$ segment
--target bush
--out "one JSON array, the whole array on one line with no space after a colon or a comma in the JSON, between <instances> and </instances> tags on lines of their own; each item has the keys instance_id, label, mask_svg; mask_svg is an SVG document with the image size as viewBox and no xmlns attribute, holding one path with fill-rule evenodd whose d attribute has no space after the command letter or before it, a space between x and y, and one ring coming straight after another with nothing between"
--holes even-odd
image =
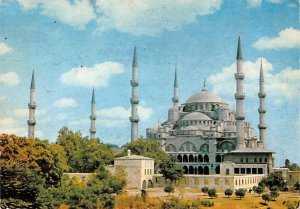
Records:
<instances>
[{"instance_id":1,"label":"bush","mask_svg":"<svg viewBox=\"0 0 300 209\"><path fill-rule=\"evenodd\" d=\"M214 202L207 200L203 200L205 201L201 201L201 205L205 207L213 207L214 206Z\"/></svg>"},{"instance_id":2,"label":"bush","mask_svg":"<svg viewBox=\"0 0 300 209\"><path fill-rule=\"evenodd\" d=\"M212 198L217 197L216 189L212 188L214 189L209 189L208 192L208 196Z\"/></svg>"},{"instance_id":3,"label":"bush","mask_svg":"<svg viewBox=\"0 0 300 209\"><path fill-rule=\"evenodd\" d=\"M270 195L268 194L264 194L263 193L262 198L265 202L266 204L266 202L271 200Z\"/></svg>"},{"instance_id":4,"label":"bush","mask_svg":"<svg viewBox=\"0 0 300 209\"><path fill-rule=\"evenodd\" d=\"M233 190L231 189L226 189L224 192L224 193L229 199L229 195L230 197L233 193Z\"/></svg>"},{"instance_id":5,"label":"bush","mask_svg":"<svg viewBox=\"0 0 300 209\"><path fill-rule=\"evenodd\" d=\"M164 186L164 190L166 193L170 193L174 192L174 187L172 186L166 186L165 188Z\"/></svg>"},{"instance_id":6,"label":"bush","mask_svg":"<svg viewBox=\"0 0 300 209\"><path fill-rule=\"evenodd\" d=\"M207 193L209 189L208 187L202 187L201 190L203 193Z\"/></svg>"},{"instance_id":7,"label":"bush","mask_svg":"<svg viewBox=\"0 0 300 209\"><path fill-rule=\"evenodd\" d=\"M244 197L246 193L246 190L241 188L239 189L235 192L235 194L236 196L240 198L240 199Z\"/></svg>"},{"instance_id":8,"label":"bush","mask_svg":"<svg viewBox=\"0 0 300 209\"><path fill-rule=\"evenodd\" d=\"M300 185L299 181L294 184L294 188L296 191L300 191Z\"/></svg>"},{"instance_id":9,"label":"bush","mask_svg":"<svg viewBox=\"0 0 300 209\"><path fill-rule=\"evenodd\" d=\"M257 186L255 189L255 193L256 193L260 196L264 191L265 190L263 186Z\"/></svg>"}]
</instances>

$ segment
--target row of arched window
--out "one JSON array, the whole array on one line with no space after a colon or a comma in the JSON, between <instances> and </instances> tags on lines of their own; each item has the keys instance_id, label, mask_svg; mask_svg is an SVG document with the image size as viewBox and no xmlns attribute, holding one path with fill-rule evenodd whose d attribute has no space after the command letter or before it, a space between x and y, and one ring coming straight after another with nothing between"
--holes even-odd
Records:
<instances>
[{"instance_id":1,"label":"row of arched window","mask_svg":"<svg viewBox=\"0 0 300 209\"><path fill-rule=\"evenodd\" d=\"M196 156L194 155L187 155L183 154L185 155L178 155L177 158L177 162L185 162L189 163L198 162L207 162L208 164L209 160L209 156L207 155L203 155L205 156L201 155ZM215 162L217 162L218 163L223 161L222 156L218 154L215 158Z\"/></svg>"},{"instance_id":2,"label":"row of arched window","mask_svg":"<svg viewBox=\"0 0 300 209\"><path fill-rule=\"evenodd\" d=\"M202 167L202 166L195 167L193 166L185 166L183 167L184 173L185 174L192 174L205 175L209 175L209 167L207 166ZM220 166L216 166L215 171L216 174L220 174Z\"/></svg>"}]
</instances>

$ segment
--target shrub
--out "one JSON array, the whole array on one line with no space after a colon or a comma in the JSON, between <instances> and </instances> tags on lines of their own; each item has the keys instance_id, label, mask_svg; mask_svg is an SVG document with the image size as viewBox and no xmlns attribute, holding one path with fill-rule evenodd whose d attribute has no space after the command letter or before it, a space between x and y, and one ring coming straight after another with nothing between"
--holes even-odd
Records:
<instances>
[{"instance_id":1,"label":"shrub","mask_svg":"<svg viewBox=\"0 0 300 209\"><path fill-rule=\"evenodd\" d=\"M235 192L235 194L236 196L240 198L240 199L244 197L246 193L246 190L241 188L239 189Z\"/></svg>"},{"instance_id":2,"label":"shrub","mask_svg":"<svg viewBox=\"0 0 300 209\"><path fill-rule=\"evenodd\" d=\"M203 200L205 201L201 201L201 205L205 207L213 207L214 206L214 202L207 200Z\"/></svg>"},{"instance_id":3,"label":"shrub","mask_svg":"<svg viewBox=\"0 0 300 209\"><path fill-rule=\"evenodd\" d=\"M299 181L294 184L294 188L297 192L298 191L300 190L300 185Z\"/></svg>"},{"instance_id":4,"label":"shrub","mask_svg":"<svg viewBox=\"0 0 300 209\"><path fill-rule=\"evenodd\" d=\"M268 194L264 194L263 193L262 198L265 202L266 204L266 202L271 200L270 195Z\"/></svg>"},{"instance_id":5,"label":"shrub","mask_svg":"<svg viewBox=\"0 0 300 209\"><path fill-rule=\"evenodd\" d=\"M224 192L224 193L229 199L229 195L230 197L233 193L233 190L231 189L226 189Z\"/></svg>"},{"instance_id":6,"label":"shrub","mask_svg":"<svg viewBox=\"0 0 300 209\"><path fill-rule=\"evenodd\" d=\"M265 190L263 186L257 186L255 189L255 193L256 193L260 196L264 191Z\"/></svg>"},{"instance_id":7,"label":"shrub","mask_svg":"<svg viewBox=\"0 0 300 209\"><path fill-rule=\"evenodd\" d=\"M217 197L216 189L212 188L214 189L209 189L208 192L208 196L212 198Z\"/></svg>"},{"instance_id":8,"label":"shrub","mask_svg":"<svg viewBox=\"0 0 300 209\"><path fill-rule=\"evenodd\" d=\"M202 187L201 190L203 193L207 193L209 189L208 187Z\"/></svg>"},{"instance_id":9,"label":"shrub","mask_svg":"<svg viewBox=\"0 0 300 209\"><path fill-rule=\"evenodd\" d=\"M174 192L174 187L172 186L166 186L165 188L164 186L164 190L166 193L170 193Z\"/></svg>"}]
</instances>

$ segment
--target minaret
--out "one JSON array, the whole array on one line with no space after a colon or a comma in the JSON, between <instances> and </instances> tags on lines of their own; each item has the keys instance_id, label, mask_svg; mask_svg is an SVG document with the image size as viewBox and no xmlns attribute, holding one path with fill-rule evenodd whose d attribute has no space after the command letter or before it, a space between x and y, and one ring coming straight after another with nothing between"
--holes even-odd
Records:
<instances>
[{"instance_id":1,"label":"minaret","mask_svg":"<svg viewBox=\"0 0 300 209\"><path fill-rule=\"evenodd\" d=\"M139 120L138 113L138 105L139 101L138 96L138 84L139 86L138 79L138 70L137 57L136 46L134 49L133 63L132 66L132 78L131 82L132 90L132 96L130 100L131 104L131 115L130 119L131 125L131 141L139 140L138 139L138 124Z\"/></svg>"},{"instance_id":2,"label":"minaret","mask_svg":"<svg viewBox=\"0 0 300 209\"><path fill-rule=\"evenodd\" d=\"M203 87L201 91L207 91L206 85L206 81L204 79L203 83Z\"/></svg>"},{"instance_id":3,"label":"minaret","mask_svg":"<svg viewBox=\"0 0 300 209\"><path fill-rule=\"evenodd\" d=\"M258 94L260 105L258 110L259 114L259 126L258 124L259 132L260 142L263 148L267 147L266 146L266 130L265 115L266 112L265 101L266 94L264 88L264 76L263 72L262 61L261 62L260 72L259 87L259 92Z\"/></svg>"},{"instance_id":4,"label":"minaret","mask_svg":"<svg viewBox=\"0 0 300 209\"><path fill-rule=\"evenodd\" d=\"M244 115L243 104L245 96L244 92L243 91L243 82L244 78L243 67L243 60L241 47L240 38L239 36L238 42L236 62L237 64L237 73L235 73L236 85L236 91L235 95L236 105L236 118L237 138L237 144L236 148L238 149L243 148L245 147L244 136L244 121L245 117Z\"/></svg>"},{"instance_id":5,"label":"minaret","mask_svg":"<svg viewBox=\"0 0 300 209\"><path fill-rule=\"evenodd\" d=\"M30 102L28 103L29 113L29 119L27 120L28 126L28 138L35 138L35 123L36 125L35 114L36 103L35 92L35 83L34 72L33 70L32 75L30 90Z\"/></svg>"},{"instance_id":6,"label":"minaret","mask_svg":"<svg viewBox=\"0 0 300 209\"><path fill-rule=\"evenodd\" d=\"M93 90L92 94L91 107L91 114L90 116L91 124L89 132L90 130L90 139L94 139L95 138L96 130L96 124L95 126L96 118L96 105L95 98L94 87Z\"/></svg>"},{"instance_id":7,"label":"minaret","mask_svg":"<svg viewBox=\"0 0 300 209\"><path fill-rule=\"evenodd\" d=\"M176 65L175 71L174 86L172 101L173 101L173 106L178 106L179 98L179 90L177 78L177 67Z\"/></svg>"}]
</instances>

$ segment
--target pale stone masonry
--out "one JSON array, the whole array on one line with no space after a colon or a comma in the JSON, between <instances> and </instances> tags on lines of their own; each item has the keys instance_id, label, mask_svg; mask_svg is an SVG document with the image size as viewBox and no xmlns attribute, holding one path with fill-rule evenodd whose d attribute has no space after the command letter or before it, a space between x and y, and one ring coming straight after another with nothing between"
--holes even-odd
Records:
<instances>
[{"instance_id":1,"label":"pale stone masonry","mask_svg":"<svg viewBox=\"0 0 300 209\"><path fill-rule=\"evenodd\" d=\"M29 113L29 119L27 120L28 128L28 138L35 138L35 127L36 123L35 116L36 103L35 88L35 83L34 70L32 73L32 76L30 88L30 102L28 103Z\"/></svg>"},{"instance_id":2,"label":"pale stone masonry","mask_svg":"<svg viewBox=\"0 0 300 209\"><path fill-rule=\"evenodd\" d=\"M90 130L90 139L94 139L95 138L96 130L96 105L95 96L94 87L93 89L92 95L91 106L91 113L90 117L91 123L90 128L89 132Z\"/></svg>"}]
</instances>

